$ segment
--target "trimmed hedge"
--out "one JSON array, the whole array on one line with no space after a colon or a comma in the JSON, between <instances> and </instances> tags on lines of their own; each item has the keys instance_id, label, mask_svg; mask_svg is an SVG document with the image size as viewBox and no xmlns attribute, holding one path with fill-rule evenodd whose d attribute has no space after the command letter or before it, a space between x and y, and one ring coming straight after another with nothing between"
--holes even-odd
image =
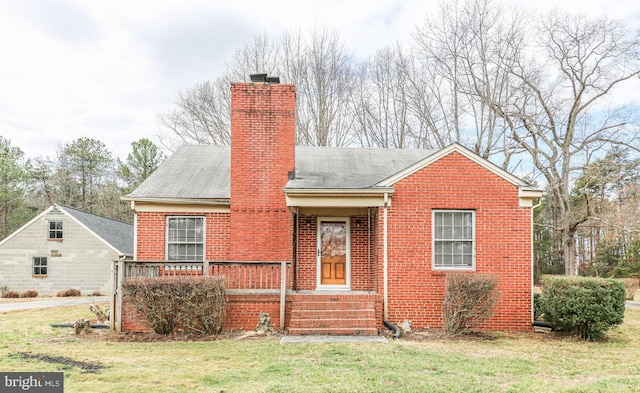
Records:
<instances>
[{"instance_id":1,"label":"trimmed hedge","mask_svg":"<svg viewBox=\"0 0 640 393\"><path fill-rule=\"evenodd\" d=\"M77 297L82 296L80 289L70 288L68 289L59 291L56 295L58 297Z\"/></svg>"},{"instance_id":2,"label":"trimmed hedge","mask_svg":"<svg viewBox=\"0 0 640 393\"><path fill-rule=\"evenodd\" d=\"M15 291L6 291L2 293L2 298L18 298L20 297L20 293Z\"/></svg>"},{"instance_id":3,"label":"trimmed hedge","mask_svg":"<svg viewBox=\"0 0 640 393\"><path fill-rule=\"evenodd\" d=\"M559 276L548 276L543 279L543 293L541 299L541 305L544 315L544 319L557 329L584 339L595 340L603 338L606 331L618 325L622 324L624 317L626 291L624 283L617 279L590 278Z\"/></svg>"},{"instance_id":4,"label":"trimmed hedge","mask_svg":"<svg viewBox=\"0 0 640 393\"><path fill-rule=\"evenodd\" d=\"M20 294L20 297L23 298L33 298L38 297L38 291L34 290L29 290Z\"/></svg>"},{"instance_id":5,"label":"trimmed hedge","mask_svg":"<svg viewBox=\"0 0 640 393\"><path fill-rule=\"evenodd\" d=\"M202 277L185 276L180 277L138 278L126 280L123 286L124 299L156 334L168 335L178 327L186 331L207 334L217 334L221 332L225 323L227 298L223 278L210 276Z\"/></svg>"}]
</instances>

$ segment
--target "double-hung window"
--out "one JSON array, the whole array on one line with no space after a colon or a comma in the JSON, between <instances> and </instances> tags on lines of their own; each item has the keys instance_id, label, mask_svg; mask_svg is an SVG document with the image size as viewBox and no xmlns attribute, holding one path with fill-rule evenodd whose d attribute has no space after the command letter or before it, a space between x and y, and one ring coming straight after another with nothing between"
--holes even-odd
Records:
<instances>
[{"instance_id":1,"label":"double-hung window","mask_svg":"<svg viewBox=\"0 0 640 393\"><path fill-rule=\"evenodd\" d=\"M63 221L56 220L58 221L49 221L49 226L48 239L53 240L59 240L63 239Z\"/></svg>"},{"instance_id":2,"label":"double-hung window","mask_svg":"<svg viewBox=\"0 0 640 393\"><path fill-rule=\"evenodd\" d=\"M47 275L47 257L33 257L32 262L33 260L33 276L44 277Z\"/></svg>"},{"instance_id":3,"label":"double-hung window","mask_svg":"<svg viewBox=\"0 0 640 393\"><path fill-rule=\"evenodd\" d=\"M457 270L473 270L475 267L475 211L471 210L433 210L433 268L437 270L444 270L448 269Z\"/></svg>"},{"instance_id":4,"label":"double-hung window","mask_svg":"<svg viewBox=\"0 0 640 393\"><path fill-rule=\"evenodd\" d=\"M200 261L204 260L204 217L191 217L173 216L167 218L167 260L172 261Z\"/></svg>"}]
</instances>

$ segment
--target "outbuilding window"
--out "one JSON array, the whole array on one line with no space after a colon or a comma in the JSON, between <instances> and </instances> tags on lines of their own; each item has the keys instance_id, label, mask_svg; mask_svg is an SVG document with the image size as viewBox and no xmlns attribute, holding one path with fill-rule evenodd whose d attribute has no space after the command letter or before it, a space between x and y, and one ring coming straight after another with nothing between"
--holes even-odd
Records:
<instances>
[{"instance_id":1,"label":"outbuilding window","mask_svg":"<svg viewBox=\"0 0 640 393\"><path fill-rule=\"evenodd\" d=\"M33 276L44 277L47 275L47 257L33 257Z\"/></svg>"},{"instance_id":2,"label":"outbuilding window","mask_svg":"<svg viewBox=\"0 0 640 393\"><path fill-rule=\"evenodd\" d=\"M437 270L473 270L475 267L475 211L471 210L433 210L433 268Z\"/></svg>"},{"instance_id":3,"label":"outbuilding window","mask_svg":"<svg viewBox=\"0 0 640 393\"><path fill-rule=\"evenodd\" d=\"M167 217L167 260L172 261L204 261L204 217L188 217L174 216L172 217Z\"/></svg>"},{"instance_id":4,"label":"outbuilding window","mask_svg":"<svg viewBox=\"0 0 640 393\"><path fill-rule=\"evenodd\" d=\"M63 238L63 221L57 220L53 221L49 221L49 226L48 239L53 240L62 240Z\"/></svg>"}]
</instances>

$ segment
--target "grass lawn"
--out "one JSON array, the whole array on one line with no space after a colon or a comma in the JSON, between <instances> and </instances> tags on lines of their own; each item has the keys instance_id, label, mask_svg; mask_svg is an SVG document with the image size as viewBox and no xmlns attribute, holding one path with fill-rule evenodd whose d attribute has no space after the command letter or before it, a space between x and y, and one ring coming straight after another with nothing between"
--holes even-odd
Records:
<instances>
[{"instance_id":1,"label":"grass lawn","mask_svg":"<svg viewBox=\"0 0 640 393\"><path fill-rule=\"evenodd\" d=\"M495 334L495 340L402 339L384 344L279 344L279 338L244 339L240 341L229 339L206 342L126 342L105 339L110 333L97 331L89 336L75 336L70 329L49 327L50 323L60 323L93 316L86 305L72 307L0 313L0 371L65 371L65 392L370 392L626 392L640 391L640 310L627 310L624 325L608 333L606 341L593 343L550 334ZM98 372L84 371L82 362L103 367ZM79 363L67 364L59 358L52 363L45 361L47 357L64 357Z\"/></svg>"}]
</instances>

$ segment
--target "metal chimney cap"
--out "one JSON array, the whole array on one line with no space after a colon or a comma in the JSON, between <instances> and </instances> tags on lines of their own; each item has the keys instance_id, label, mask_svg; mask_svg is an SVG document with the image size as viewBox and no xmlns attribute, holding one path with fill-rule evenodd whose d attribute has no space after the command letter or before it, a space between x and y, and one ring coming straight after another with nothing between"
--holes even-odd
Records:
<instances>
[{"instance_id":1,"label":"metal chimney cap","mask_svg":"<svg viewBox=\"0 0 640 393\"><path fill-rule=\"evenodd\" d=\"M256 83L263 83L277 84L281 83L279 77L268 77L266 73L261 73L257 74L250 74L250 76L251 82Z\"/></svg>"},{"instance_id":2,"label":"metal chimney cap","mask_svg":"<svg viewBox=\"0 0 640 393\"><path fill-rule=\"evenodd\" d=\"M267 74L265 73L261 73L257 74L250 74L250 78L252 82L256 83L257 82L266 82L267 76Z\"/></svg>"}]
</instances>

